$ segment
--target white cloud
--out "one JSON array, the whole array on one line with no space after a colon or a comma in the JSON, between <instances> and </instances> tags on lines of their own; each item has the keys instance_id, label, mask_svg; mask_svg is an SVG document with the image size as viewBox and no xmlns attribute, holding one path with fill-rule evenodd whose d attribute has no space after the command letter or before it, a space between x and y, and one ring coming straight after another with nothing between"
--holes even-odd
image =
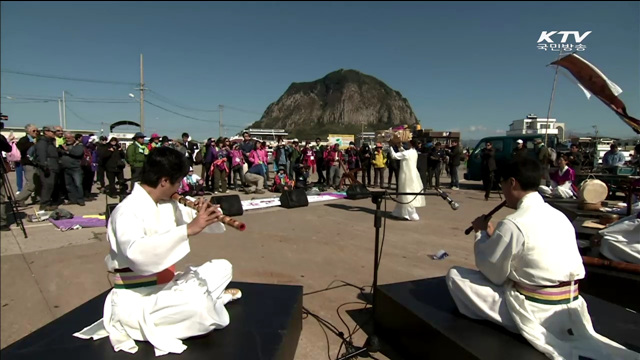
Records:
<instances>
[{"instance_id":1,"label":"white cloud","mask_svg":"<svg viewBox=\"0 0 640 360\"><path fill-rule=\"evenodd\" d=\"M470 132L482 131L486 131L487 129L487 128L481 125L477 125L479 126L470 126L469 129Z\"/></svg>"},{"instance_id":2,"label":"white cloud","mask_svg":"<svg viewBox=\"0 0 640 360\"><path fill-rule=\"evenodd\" d=\"M495 130L495 133L498 134L505 135L506 133L506 131L504 130L499 129Z\"/></svg>"}]
</instances>

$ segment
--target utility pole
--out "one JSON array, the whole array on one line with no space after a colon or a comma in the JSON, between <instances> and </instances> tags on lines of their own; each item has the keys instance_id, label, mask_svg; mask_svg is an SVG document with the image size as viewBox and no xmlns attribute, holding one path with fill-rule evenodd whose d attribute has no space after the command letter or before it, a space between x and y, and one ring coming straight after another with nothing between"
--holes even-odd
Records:
<instances>
[{"instance_id":1,"label":"utility pole","mask_svg":"<svg viewBox=\"0 0 640 360\"><path fill-rule=\"evenodd\" d=\"M145 88L144 87L143 58L143 54L140 54L140 89L139 87L140 93L140 126L141 132L145 133L144 132L144 92Z\"/></svg>"},{"instance_id":2,"label":"utility pole","mask_svg":"<svg viewBox=\"0 0 640 360\"><path fill-rule=\"evenodd\" d=\"M62 112L62 100L60 99L58 99L59 115L59 122L61 127L63 127Z\"/></svg>"},{"instance_id":3,"label":"utility pole","mask_svg":"<svg viewBox=\"0 0 640 360\"><path fill-rule=\"evenodd\" d=\"M218 105L219 111L219 137L222 137L223 135L223 112L224 106L222 105Z\"/></svg>"},{"instance_id":4,"label":"utility pole","mask_svg":"<svg viewBox=\"0 0 640 360\"><path fill-rule=\"evenodd\" d=\"M67 129L66 124L66 92L67 91L63 90L62 107L62 119L63 121L61 127L65 130Z\"/></svg>"}]
</instances>

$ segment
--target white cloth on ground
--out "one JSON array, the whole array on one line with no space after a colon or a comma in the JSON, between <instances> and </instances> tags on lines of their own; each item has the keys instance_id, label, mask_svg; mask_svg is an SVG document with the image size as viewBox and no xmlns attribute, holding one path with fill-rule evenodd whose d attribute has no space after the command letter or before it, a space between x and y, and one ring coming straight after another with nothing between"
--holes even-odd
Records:
<instances>
[{"instance_id":1,"label":"white cloth on ground","mask_svg":"<svg viewBox=\"0 0 640 360\"><path fill-rule=\"evenodd\" d=\"M422 182L419 174L417 170L417 163L418 155L415 149L406 150L396 153L391 146L389 155L394 159L401 160L398 179L398 192L418 193L422 191ZM413 221L420 220L415 208L422 207L426 206L425 196L421 195L400 195L397 200L399 201L392 213L393 216Z\"/></svg>"},{"instance_id":2,"label":"white cloth on ground","mask_svg":"<svg viewBox=\"0 0 640 360\"><path fill-rule=\"evenodd\" d=\"M632 215L621 219L604 229L599 231L599 234L603 236L600 249L601 254L611 260L631 263L640 264L640 218L636 215Z\"/></svg>"},{"instance_id":3,"label":"white cloth on ground","mask_svg":"<svg viewBox=\"0 0 640 360\"><path fill-rule=\"evenodd\" d=\"M586 302L580 297L569 304L553 305L541 304L528 300L514 288L515 281L527 285L543 287L584 278L585 271L577 245L573 227L566 217L543 201L540 195L534 192L526 195L518 205L518 210L497 224L494 234L490 238L485 231L477 233L474 248L476 264L480 271L457 268L452 268L447 275L447 283L451 294L460 312L472 318L489 320L521 334L538 350L553 359L577 359L579 355L595 359L638 359L640 355L596 333L592 325ZM568 328L574 334L569 336Z\"/></svg>"},{"instance_id":4,"label":"white cloth on ground","mask_svg":"<svg viewBox=\"0 0 640 360\"><path fill-rule=\"evenodd\" d=\"M231 300L230 295L222 293L232 278L232 266L227 260L212 260L198 267L190 267L183 273L177 273L173 280L166 284L130 289L112 289L105 302L103 318L73 336L94 340L109 336L115 351L123 350L132 354L139 350L134 340L151 342L157 356L169 353L180 353L187 348L180 340L203 334L228 325L229 317L224 305ZM107 234L111 249L105 260L109 271L128 267L137 275L150 275L169 268L190 252L187 225L196 217L196 211L173 201L166 201L156 204L142 187L136 184L131 194L116 207L109 220ZM221 233L225 231L224 224L216 223L205 228L204 233Z\"/></svg>"}]
</instances>

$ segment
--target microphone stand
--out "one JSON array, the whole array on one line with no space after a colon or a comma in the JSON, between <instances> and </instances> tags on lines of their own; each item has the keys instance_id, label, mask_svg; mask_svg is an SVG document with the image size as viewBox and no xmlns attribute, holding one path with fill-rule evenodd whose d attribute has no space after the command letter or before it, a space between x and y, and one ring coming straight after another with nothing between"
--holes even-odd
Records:
<instances>
[{"instance_id":1,"label":"microphone stand","mask_svg":"<svg viewBox=\"0 0 640 360\"><path fill-rule=\"evenodd\" d=\"M371 335L369 335L363 347L339 359L340 360L345 360L366 352L379 352L380 348L380 343L379 338L376 334L375 316L377 308L377 294L379 259L380 243L380 230L382 223L381 205L384 198L390 198L389 192L385 191L371 191L372 201L376 206L374 221L375 234L374 253L374 261L371 305L372 305L373 318ZM423 191L416 193L394 193L394 197L401 196L440 196L450 204L454 211L460 206L451 200L446 194L436 187L436 193L427 193Z\"/></svg>"}]
</instances>

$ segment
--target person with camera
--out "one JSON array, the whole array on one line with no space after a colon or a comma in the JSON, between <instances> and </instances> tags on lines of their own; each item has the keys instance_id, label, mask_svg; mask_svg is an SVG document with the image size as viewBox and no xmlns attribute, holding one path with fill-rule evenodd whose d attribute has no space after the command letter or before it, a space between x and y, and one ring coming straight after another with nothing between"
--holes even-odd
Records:
<instances>
[{"instance_id":1,"label":"person with camera","mask_svg":"<svg viewBox=\"0 0 640 360\"><path fill-rule=\"evenodd\" d=\"M460 146L459 145L457 140L451 140L451 146L449 154L449 171L451 178L451 190L459 190L459 182L458 169L461 163L461 158L463 154Z\"/></svg>"},{"instance_id":2,"label":"person with camera","mask_svg":"<svg viewBox=\"0 0 640 360\"><path fill-rule=\"evenodd\" d=\"M8 170L6 166L5 160L3 157L2 162L2 167L0 170L2 172L2 176L0 176L0 199L1 203L0 212L0 231L9 231L10 229L7 218L7 214L11 211L10 204L8 200L8 195L5 188L5 181ZM0 151L7 153L12 152L12 147L9 142L5 136L0 134ZM3 125L5 123L0 123Z\"/></svg>"},{"instance_id":3,"label":"person with camera","mask_svg":"<svg viewBox=\"0 0 640 360\"><path fill-rule=\"evenodd\" d=\"M51 211L57 209L57 204L53 204L52 199L56 184L56 180L59 175L59 156L56 144L57 138L52 126L45 126L42 128L43 136L35 143L35 156L34 163L38 169L38 174L40 178L42 187L41 193L40 210Z\"/></svg>"},{"instance_id":4,"label":"person with camera","mask_svg":"<svg viewBox=\"0 0 640 360\"><path fill-rule=\"evenodd\" d=\"M441 165L446 155L445 156L444 150L441 149L441 143L437 142L430 150L428 160L428 188L433 187L433 178L435 175L435 185L438 189L440 186L440 181Z\"/></svg>"},{"instance_id":5,"label":"person with camera","mask_svg":"<svg viewBox=\"0 0 640 360\"><path fill-rule=\"evenodd\" d=\"M120 194L124 194L126 191L123 171L126 166L125 159L125 154L121 147L121 145L116 137L112 137L100 153L101 162L105 164L106 175L108 180L108 184L106 194L112 198L117 198L117 194L116 185L118 185Z\"/></svg>"},{"instance_id":6,"label":"person with camera","mask_svg":"<svg viewBox=\"0 0 640 360\"><path fill-rule=\"evenodd\" d=\"M84 154L84 147L81 142L77 141L73 134L66 132L64 134L65 140L65 144L59 146L60 164L64 178L65 176L65 183L69 199L69 204L76 204L81 206L85 206L83 187L83 172L80 164Z\"/></svg>"},{"instance_id":7,"label":"person with camera","mask_svg":"<svg viewBox=\"0 0 640 360\"><path fill-rule=\"evenodd\" d=\"M36 126L32 124L27 124L25 128L26 135L19 140L16 145L20 151L21 155L21 162L24 171L26 182L22 190L16 197L17 206L26 206L25 202L29 197L33 197L35 199L36 186L35 182L36 168L29 155L33 151L32 147L35 146L35 142L39 135L39 131Z\"/></svg>"}]
</instances>

